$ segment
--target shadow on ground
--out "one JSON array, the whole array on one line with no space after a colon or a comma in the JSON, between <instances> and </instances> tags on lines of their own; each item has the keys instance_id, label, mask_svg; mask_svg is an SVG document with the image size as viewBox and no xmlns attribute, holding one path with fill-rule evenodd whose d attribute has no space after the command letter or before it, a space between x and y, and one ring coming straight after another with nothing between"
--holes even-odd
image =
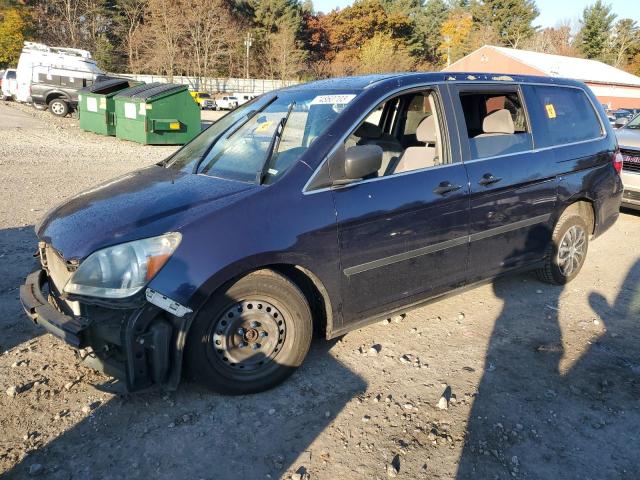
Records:
<instances>
[{"instance_id":1,"label":"shadow on ground","mask_svg":"<svg viewBox=\"0 0 640 480\"><path fill-rule=\"evenodd\" d=\"M525 293L525 283L499 279L494 284L494 293L505 302L496 321L486 356L485 370L469 418L465 445L459 463L457 479L520 478L560 478L565 479L640 478L640 461L637 448L637 435L640 430L640 414L636 406L640 393L640 329L640 261L629 270L616 298L609 301L594 290L588 298L594 314L588 318L572 317L565 337L572 337L571 332L602 321L606 333L593 339L576 358L566 358L559 318L562 307L561 297L572 295L572 286L560 287L540 285L550 294L543 311L525 307L530 300ZM561 371L561 359L569 366ZM573 314L563 311L563 319Z\"/></svg>"},{"instance_id":2,"label":"shadow on ground","mask_svg":"<svg viewBox=\"0 0 640 480\"><path fill-rule=\"evenodd\" d=\"M8 479L29 478L29 467L35 463L44 465L47 479L90 478L183 478L208 479L263 478L279 478L287 469L304 471L317 451L308 448L353 397L365 391L366 383L327 353L335 342L315 341L303 367L281 386L262 394L232 397L213 394L193 384L182 384L179 391L169 394L158 393L133 395L127 398L115 398L99 408L89 417L30 455L6 474Z\"/></svg>"},{"instance_id":3,"label":"shadow on ground","mask_svg":"<svg viewBox=\"0 0 640 480\"><path fill-rule=\"evenodd\" d=\"M0 232L0 303L3 307L0 311L0 352L8 350L40 334L39 330L25 321L26 317L23 313L19 298L19 289L27 275L37 268L39 263L33 256L37 247L37 239L32 225L23 227L3 229Z\"/></svg>"}]
</instances>

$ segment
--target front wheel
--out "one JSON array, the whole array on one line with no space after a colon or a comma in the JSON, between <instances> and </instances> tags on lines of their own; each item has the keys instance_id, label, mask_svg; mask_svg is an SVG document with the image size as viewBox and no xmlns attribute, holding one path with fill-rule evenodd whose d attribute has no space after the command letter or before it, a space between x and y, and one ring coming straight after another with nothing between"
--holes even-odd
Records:
<instances>
[{"instance_id":1,"label":"front wheel","mask_svg":"<svg viewBox=\"0 0 640 480\"><path fill-rule=\"evenodd\" d=\"M584 219L578 214L562 215L555 227L550 244L547 250L544 266L537 271L538 277L545 282L559 285L563 285L571 281L577 276L583 265L587 255L589 239L588 227Z\"/></svg>"},{"instance_id":2,"label":"front wheel","mask_svg":"<svg viewBox=\"0 0 640 480\"><path fill-rule=\"evenodd\" d=\"M227 394L245 394L263 391L273 387L285 380L303 361L308 351L312 336L312 323L309 305L299 288L286 278L272 271L264 270L255 272L239 280L221 292L214 295L198 314L189 333L185 354L187 373L195 380L216 392Z\"/></svg>"}]
</instances>

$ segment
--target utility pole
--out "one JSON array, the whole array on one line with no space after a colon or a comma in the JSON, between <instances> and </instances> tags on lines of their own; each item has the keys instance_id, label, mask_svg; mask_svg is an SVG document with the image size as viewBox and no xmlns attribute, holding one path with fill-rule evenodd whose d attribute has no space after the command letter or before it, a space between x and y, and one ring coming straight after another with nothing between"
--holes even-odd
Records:
<instances>
[{"instance_id":1,"label":"utility pole","mask_svg":"<svg viewBox=\"0 0 640 480\"><path fill-rule=\"evenodd\" d=\"M244 41L244 44L246 48L245 69L245 78L249 80L249 64L250 52L250 48L252 45L253 40L252 33L248 32Z\"/></svg>"}]
</instances>

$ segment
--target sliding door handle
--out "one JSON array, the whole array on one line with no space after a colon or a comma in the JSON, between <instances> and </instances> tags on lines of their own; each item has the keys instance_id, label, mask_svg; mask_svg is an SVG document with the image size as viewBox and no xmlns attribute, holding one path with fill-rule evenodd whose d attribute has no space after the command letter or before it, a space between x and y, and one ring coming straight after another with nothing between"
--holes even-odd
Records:
<instances>
[{"instance_id":1,"label":"sliding door handle","mask_svg":"<svg viewBox=\"0 0 640 480\"><path fill-rule=\"evenodd\" d=\"M501 181L502 179L501 177L497 177L490 173L487 173L483 175L483 176L479 181L478 183L483 186L488 186Z\"/></svg>"},{"instance_id":2,"label":"sliding door handle","mask_svg":"<svg viewBox=\"0 0 640 480\"><path fill-rule=\"evenodd\" d=\"M456 191L462 188L462 186L458 185L454 185L450 182L448 181L444 181L439 184L433 191L435 194L444 195L451 192Z\"/></svg>"}]
</instances>

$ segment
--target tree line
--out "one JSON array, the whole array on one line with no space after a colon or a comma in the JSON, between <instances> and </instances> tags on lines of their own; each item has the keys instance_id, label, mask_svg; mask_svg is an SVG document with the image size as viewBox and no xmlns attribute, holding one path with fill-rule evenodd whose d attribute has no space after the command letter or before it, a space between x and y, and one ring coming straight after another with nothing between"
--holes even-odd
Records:
<instances>
[{"instance_id":1,"label":"tree line","mask_svg":"<svg viewBox=\"0 0 640 480\"><path fill-rule=\"evenodd\" d=\"M310 0L0 0L0 67L15 65L24 40L34 40L52 45L88 49L106 71L206 77L250 77L303 80L354 74L417 70L437 70L486 44L596 59L640 75L640 30L635 19L618 19L609 5L600 0L585 8L577 24L566 21L549 28L538 28L536 22L539 12L534 0L355 0L351 6L326 13L316 12ZM248 63L246 57L248 38L250 42Z\"/></svg>"}]
</instances>

